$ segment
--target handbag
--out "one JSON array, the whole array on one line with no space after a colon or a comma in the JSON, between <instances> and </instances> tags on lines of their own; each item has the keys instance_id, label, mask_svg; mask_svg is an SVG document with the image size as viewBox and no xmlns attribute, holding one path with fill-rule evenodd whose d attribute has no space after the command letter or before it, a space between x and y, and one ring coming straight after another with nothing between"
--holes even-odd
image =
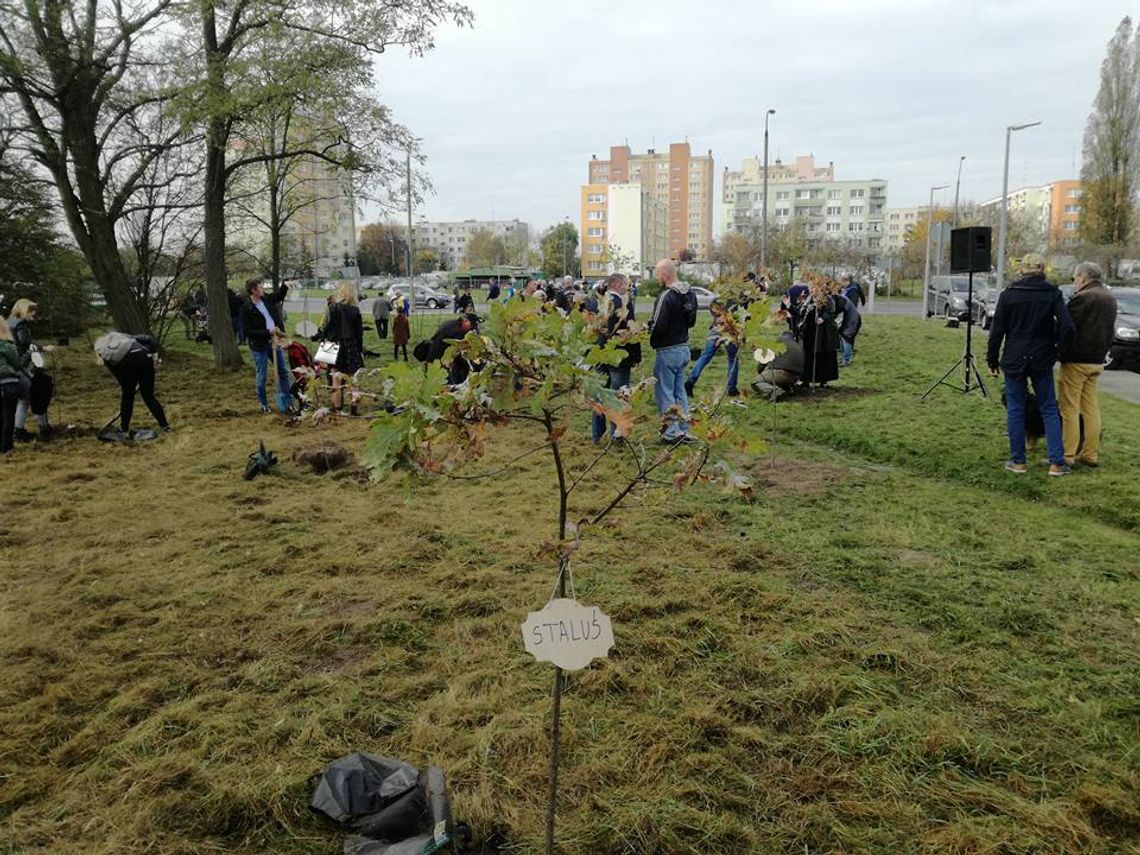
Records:
<instances>
[{"instance_id":1,"label":"handbag","mask_svg":"<svg viewBox=\"0 0 1140 855\"><path fill-rule=\"evenodd\" d=\"M319 346L316 354L314 358L315 363L328 365L335 365L337 360L340 348L340 344L332 341L322 341Z\"/></svg>"}]
</instances>

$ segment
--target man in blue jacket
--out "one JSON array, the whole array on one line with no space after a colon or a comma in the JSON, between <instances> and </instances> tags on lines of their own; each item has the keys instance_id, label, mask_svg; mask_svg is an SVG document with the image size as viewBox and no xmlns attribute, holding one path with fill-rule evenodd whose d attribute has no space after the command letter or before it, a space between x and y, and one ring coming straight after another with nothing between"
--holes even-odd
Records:
<instances>
[{"instance_id":1,"label":"man in blue jacket","mask_svg":"<svg viewBox=\"0 0 1140 855\"><path fill-rule=\"evenodd\" d=\"M663 288L656 302L650 322L650 344L655 350L654 372L656 405L662 420L662 441L669 443L695 440L689 430L689 405L685 387L685 369L689 360L689 330L694 326L697 315L697 301L688 284L678 279L675 262L663 259L656 264L655 277Z\"/></svg>"},{"instance_id":2,"label":"man in blue jacket","mask_svg":"<svg viewBox=\"0 0 1140 855\"><path fill-rule=\"evenodd\" d=\"M1075 328L1060 291L1044 277L1044 257L1030 252L1022 259L1019 270L1022 276L1001 293L995 310L988 342L987 362L992 376L998 376L999 369L1004 372L1007 410L1007 429L1010 445L1010 459L1005 465L1006 470L1016 474L1027 472L1026 455L1025 413L1028 396L1028 384L1032 382L1045 429L1051 476L1062 476L1072 473L1065 461L1060 420L1052 371L1059 351L1075 334Z\"/></svg>"}]
</instances>

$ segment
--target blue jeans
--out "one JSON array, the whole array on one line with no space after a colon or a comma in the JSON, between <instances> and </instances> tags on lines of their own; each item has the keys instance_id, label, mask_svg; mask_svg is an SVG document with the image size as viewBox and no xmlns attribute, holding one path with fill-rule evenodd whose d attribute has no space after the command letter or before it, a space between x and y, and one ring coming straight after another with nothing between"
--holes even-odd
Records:
<instances>
[{"instance_id":1,"label":"blue jeans","mask_svg":"<svg viewBox=\"0 0 1140 855\"><path fill-rule=\"evenodd\" d=\"M689 426L689 405L684 386L685 380L685 368L689 359L689 348L687 343L662 348L656 351L653 374L656 381L655 390L655 398L658 411L664 420L663 438L673 440L688 432Z\"/></svg>"},{"instance_id":2,"label":"blue jeans","mask_svg":"<svg viewBox=\"0 0 1140 855\"><path fill-rule=\"evenodd\" d=\"M710 336L706 341L705 346L688 377L688 382L694 386L712 358L719 346L716 336ZM728 359L727 391L735 394L738 390L738 382L739 364L737 358L738 349L737 345L730 343L725 346Z\"/></svg>"},{"instance_id":3,"label":"blue jeans","mask_svg":"<svg viewBox=\"0 0 1140 855\"><path fill-rule=\"evenodd\" d=\"M271 348L275 358L276 381L277 386L275 399L278 411L283 414L288 410L292 402L292 396L290 392L292 380L283 350L276 348ZM264 409L268 406L266 387L270 351L251 350L255 368L255 376L256 392L259 402Z\"/></svg>"},{"instance_id":4,"label":"blue jeans","mask_svg":"<svg viewBox=\"0 0 1140 855\"><path fill-rule=\"evenodd\" d=\"M602 369L608 376L606 388L616 390L630 385L631 367L627 366L623 368L606 366ZM594 442L598 442L606 432L606 416L595 413L592 418L592 438ZM614 434L614 426L611 422L610 429L610 435Z\"/></svg>"},{"instance_id":5,"label":"blue jeans","mask_svg":"<svg viewBox=\"0 0 1140 855\"><path fill-rule=\"evenodd\" d=\"M1032 375L1005 375L1005 384L1007 415L1007 431L1009 436L1011 460L1016 463L1026 464L1026 445L1025 416L1028 393L1028 382L1032 381L1038 405L1045 428L1049 463L1059 465L1065 463L1061 426L1052 369Z\"/></svg>"},{"instance_id":6,"label":"blue jeans","mask_svg":"<svg viewBox=\"0 0 1140 855\"><path fill-rule=\"evenodd\" d=\"M852 362L854 347L853 341L840 337L841 363L846 366Z\"/></svg>"}]
</instances>

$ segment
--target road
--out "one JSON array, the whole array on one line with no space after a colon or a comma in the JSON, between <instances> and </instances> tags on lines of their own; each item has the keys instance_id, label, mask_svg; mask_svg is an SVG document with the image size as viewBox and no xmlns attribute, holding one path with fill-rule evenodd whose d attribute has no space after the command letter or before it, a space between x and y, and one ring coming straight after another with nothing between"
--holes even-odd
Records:
<instances>
[{"instance_id":1,"label":"road","mask_svg":"<svg viewBox=\"0 0 1140 855\"><path fill-rule=\"evenodd\" d=\"M1140 374L1128 371L1105 371L1099 383L1101 391L1140 405ZM867 314L920 317L921 313L921 302L910 300L890 300L876 297L874 311ZM285 305L286 312L296 318L306 311L306 302L302 300L286 300ZM307 302L308 313L316 315L323 311L323 301L317 298L310 298ZM421 309L418 313L425 316L438 316L441 320L451 315L450 308L433 310ZM372 297L361 301L361 310L367 322L371 319ZM487 310L486 304L477 304L476 311L481 314L485 314Z\"/></svg>"}]
</instances>

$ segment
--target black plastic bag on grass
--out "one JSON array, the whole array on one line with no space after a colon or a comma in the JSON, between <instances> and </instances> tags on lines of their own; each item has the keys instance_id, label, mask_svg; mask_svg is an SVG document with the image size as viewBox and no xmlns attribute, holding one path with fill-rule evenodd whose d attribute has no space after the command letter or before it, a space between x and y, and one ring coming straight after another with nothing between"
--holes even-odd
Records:
<instances>
[{"instance_id":1,"label":"black plastic bag on grass","mask_svg":"<svg viewBox=\"0 0 1140 855\"><path fill-rule=\"evenodd\" d=\"M310 808L328 817L354 835L344 840L345 855L429 855L449 845L453 833L443 771L431 766L424 772L402 761L361 753L354 753L333 762L320 777L310 803Z\"/></svg>"}]
</instances>

